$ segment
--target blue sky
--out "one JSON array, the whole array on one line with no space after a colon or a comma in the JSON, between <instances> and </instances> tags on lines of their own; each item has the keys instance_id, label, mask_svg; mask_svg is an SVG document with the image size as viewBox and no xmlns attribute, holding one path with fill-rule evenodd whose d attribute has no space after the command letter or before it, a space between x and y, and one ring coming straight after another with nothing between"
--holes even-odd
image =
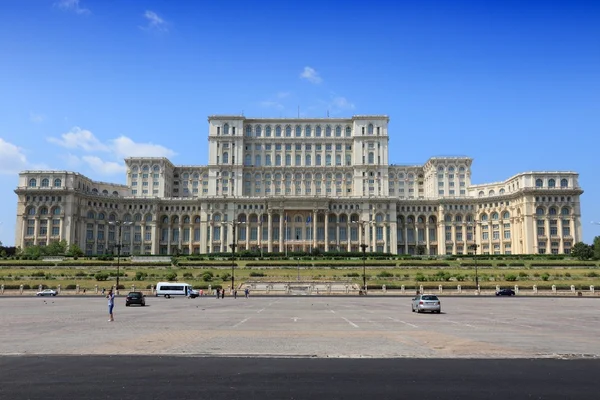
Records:
<instances>
[{"instance_id":1,"label":"blue sky","mask_svg":"<svg viewBox=\"0 0 600 400\"><path fill-rule=\"evenodd\" d=\"M422 164L431 156L466 155L473 157L473 183L500 181L520 172L536 170L573 170L581 173L583 240L590 242L600 229L589 221L600 221L600 189L597 178L600 144L600 3L588 1L413 1L327 2L310 0L273 2L132 0L128 1L82 0L4 0L0 2L0 207L0 242L14 244L17 172L24 169L47 168L78 171L96 180L124 183L123 157L140 155L167 156L176 164L206 164L207 115L215 114L241 114L259 117L296 117L299 106L301 116L312 117L389 114L391 163Z\"/></svg>"}]
</instances>

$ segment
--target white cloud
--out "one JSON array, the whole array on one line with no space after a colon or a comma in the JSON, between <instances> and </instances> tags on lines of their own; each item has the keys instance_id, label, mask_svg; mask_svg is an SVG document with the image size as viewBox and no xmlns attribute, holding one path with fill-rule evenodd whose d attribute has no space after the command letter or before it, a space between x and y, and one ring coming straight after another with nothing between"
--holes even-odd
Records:
<instances>
[{"instance_id":1,"label":"white cloud","mask_svg":"<svg viewBox=\"0 0 600 400\"><path fill-rule=\"evenodd\" d=\"M306 66L300 75L300 78L305 79L312 83L317 84L321 83L322 79L319 75L317 71L311 67L307 66Z\"/></svg>"},{"instance_id":2,"label":"white cloud","mask_svg":"<svg viewBox=\"0 0 600 400\"><path fill-rule=\"evenodd\" d=\"M124 158L131 157L170 157L176 154L174 151L163 146L150 143L136 143L126 136L123 136L111 141L111 147L117 156Z\"/></svg>"},{"instance_id":3,"label":"white cloud","mask_svg":"<svg viewBox=\"0 0 600 400\"><path fill-rule=\"evenodd\" d=\"M43 122L45 119L45 115L32 112L29 113L30 120L31 122L36 123L38 124Z\"/></svg>"},{"instance_id":4,"label":"white cloud","mask_svg":"<svg viewBox=\"0 0 600 400\"><path fill-rule=\"evenodd\" d=\"M27 169L28 163L27 159L21 148L0 138L0 174L14 174L26 169Z\"/></svg>"},{"instance_id":5,"label":"white cloud","mask_svg":"<svg viewBox=\"0 0 600 400\"><path fill-rule=\"evenodd\" d=\"M47 139L49 142L54 143L66 148L73 149L79 148L89 152L94 151L109 151L110 149L96 138L91 131L82 129L78 127L73 127L69 132L62 134L60 139L51 137Z\"/></svg>"},{"instance_id":6,"label":"white cloud","mask_svg":"<svg viewBox=\"0 0 600 400\"><path fill-rule=\"evenodd\" d=\"M92 132L78 127L74 127L69 132L62 134L60 138L49 137L48 141L63 147L74 150L79 150L88 153L102 153L108 155L103 159L96 155L85 155L80 157L75 154L70 153L61 157L70 168L77 168L83 163L87 164L92 170L100 174L105 175L119 174L125 171L124 159L130 157L171 157L177 154L174 151L161 145L150 143L138 143L125 136L121 136L116 139L109 140L105 143L101 142Z\"/></svg>"},{"instance_id":7,"label":"white cloud","mask_svg":"<svg viewBox=\"0 0 600 400\"><path fill-rule=\"evenodd\" d=\"M77 14L83 15L85 14L89 14L92 12L88 9L84 8L80 6L79 1L80 0L61 0L53 4L62 10L74 12Z\"/></svg>"},{"instance_id":8,"label":"white cloud","mask_svg":"<svg viewBox=\"0 0 600 400\"><path fill-rule=\"evenodd\" d=\"M82 160L88 164L91 169L100 174L105 175L109 175L122 174L126 172L126 168L124 164L112 161L106 161L96 156L83 156Z\"/></svg>"},{"instance_id":9,"label":"white cloud","mask_svg":"<svg viewBox=\"0 0 600 400\"><path fill-rule=\"evenodd\" d=\"M355 109L355 108L354 104L349 102L345 97L340 96L337 96L333 97L330 104L331 104L332 108L342 111L345 110L351 110Z\"/></svg>"},{"instance_id":10,"label":"white cloud","mask_svg":"<svg viewBox=\"0 0 600 400\"><path fill-rule=\"evenodd\" d=\"M147 26L144 28L147 29L161 31L167 31L167 25L166 21L153 11L147 10L143 15L147 22Z\"/></svg>"}]
</instances>

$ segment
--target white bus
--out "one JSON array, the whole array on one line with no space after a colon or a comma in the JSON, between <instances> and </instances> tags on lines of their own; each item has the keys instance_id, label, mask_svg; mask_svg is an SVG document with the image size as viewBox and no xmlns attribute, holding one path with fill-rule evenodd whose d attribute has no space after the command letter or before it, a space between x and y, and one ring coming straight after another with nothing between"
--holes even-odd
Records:
<instances>
[{"instance_id":1,"label":"white bus","mask_svg":"<svg viewBox=\"0 0 600 400\"><path fill-rule=\"evenodd\" d=\"M186 283L178 282L158 282L156 288L156 296L164 296L165 298L169 298L172 296L187 296L189 291L189 295L192 299L199 296L199 292L193 289L192 286Z\"/></svg>"}]
</instances>

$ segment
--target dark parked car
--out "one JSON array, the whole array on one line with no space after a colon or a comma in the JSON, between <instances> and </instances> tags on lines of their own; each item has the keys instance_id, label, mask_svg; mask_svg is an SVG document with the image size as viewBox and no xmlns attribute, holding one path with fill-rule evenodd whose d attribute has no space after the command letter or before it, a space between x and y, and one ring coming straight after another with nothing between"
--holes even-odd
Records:
<instances>
[{"instance_id":1,"label":"dark parked car","mask_svg":"<svg viewBox=\"0 0 600 400\"><path fill-rule=\"evenodd\" d=\"M145 306L145 295L142 294L144 293L138 292L129 292L126 298L126 306L130 306L132 304L138 304L142 306Z\"/></svg>"},{"instance_id":2,"label":"dark parked car","mask_svg":"<svg viewBox=\"0 0 600 400\"><path fill-rule=\"evenodd\" d=\"M511 289L502 289L498 291L496 291L496 296L513 296L515 295L515 291Z\"/></svg>"}]
</instances>

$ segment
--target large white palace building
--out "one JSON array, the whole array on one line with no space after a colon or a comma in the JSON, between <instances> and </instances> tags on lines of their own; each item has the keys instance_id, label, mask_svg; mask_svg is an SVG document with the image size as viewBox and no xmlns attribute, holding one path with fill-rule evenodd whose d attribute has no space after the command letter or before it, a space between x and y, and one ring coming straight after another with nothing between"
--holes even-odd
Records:
<instances>
[{"instance_id":1,"label":"large white palace building","mask_svg":"<svg viewBox=\"0 0 600 400\"><path fill-rule=\"evenodd\" d=\"M229 252L235 242L237 251L258 250L265 252L310 251L361 251L363 244L368 252L435 255L466 254L476 250L478 254L567 254L582 237L580 214L580 189L577 173L564 171L523 172L500 182L472 185L471 180L471 157L433 157L423 165L389 165L389 117L374 115L337 119L255 119L238 116L209 116L209 165L173 165L167 158L127 158L127 185L94 181L78 173L62 171L23 171L19 176L16 234L16 246L46 245L52 241L62 240L78 244L87 255L112 252L121 230L122 254L195 254Z\"/></svg>"}]
</instances>

